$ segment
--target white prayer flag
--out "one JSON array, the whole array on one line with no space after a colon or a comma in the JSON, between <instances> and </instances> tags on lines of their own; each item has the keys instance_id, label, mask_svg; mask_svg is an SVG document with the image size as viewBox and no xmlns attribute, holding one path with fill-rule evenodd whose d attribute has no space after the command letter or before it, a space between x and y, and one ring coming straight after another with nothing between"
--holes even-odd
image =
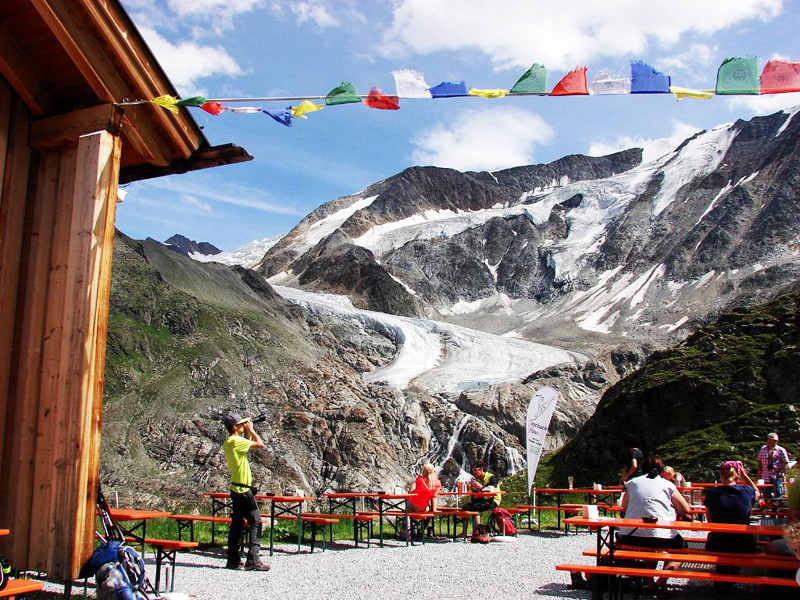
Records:
<instances>
[{"instance_id":1,"label":"white prayer flag","mask_svg":"<svg viewBox=\"0 0 800 600\"><path fill-rule=\"evenodd\" d=\"M590 85L590 93L600 95L627 94L631 94L631 82L630 78L613 78L607 69L601 69L598 73Z\"/></svg>"},{"instance_id":2,"label":"white prayer flag","mask_svg":"<svg viewBox=\"0 0 800 600\"><path fill-rule=\"evenodd\" d=\"M526 420L527 446L528 492L532 488L535 475L542 452L546 436L559 394L556 390L550 387L544 387L539 389L529 403Z\"/></svg>"},{"instance_id":3,"label":"white prayer flag","mask_svg":"<svg viewBox=\"0 0 800 600\"><path fill-rule=\"evenodd\" d=\"M401 98L433 98L429 90L430 86L425 82L423 73L413 70L405 69L391 72L395 80L396 86L396 95Z\"/></svg>"}]
</instances>

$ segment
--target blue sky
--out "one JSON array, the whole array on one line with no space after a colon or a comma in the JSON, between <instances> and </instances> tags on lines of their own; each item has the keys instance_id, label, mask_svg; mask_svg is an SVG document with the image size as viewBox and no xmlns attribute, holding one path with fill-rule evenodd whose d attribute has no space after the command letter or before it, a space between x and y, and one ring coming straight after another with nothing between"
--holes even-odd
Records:
<instances>
[{"instance_id":1,"label":"blue sky","mask_svg":"<svg viewBox=\"0 0 800 600\"><path fill-rule=\"evenodd\" d=\"M428 84L465 80L468 87L508 89L534 61L547 65L549 88L574 66L589 66L588 80L601 68L625 74L632 59L641 59L670 75L674 85L713 90L718 65L729 56L796 59L800 8L787 0L674 0L667 2L632 0L576 1L486 0L300 1L246 0L122 0L125 6L182 96L200 94L210 98L309 95L324 95L343 81L352 81L363 95L375 84L387 93L395 92L391 70L409 68L423 72ZM284 233L320 204L358 191L416 163L470 170L493 170L554 160L568 154L602 154L662 137L686 137L696 130L800 104L800 94L677 101L670 95L403 100L399 111L378 111L359 105L330 106L287 128L260 114L211 116L198 109L190 109L212 144L237 143L256 157L252 162L128 185L125 201L118 206L117 227L134 238L165 239L176 232L230 251L247 242ZM278 109L288 104L253 103Z\"/></svg>"}]
</instances>

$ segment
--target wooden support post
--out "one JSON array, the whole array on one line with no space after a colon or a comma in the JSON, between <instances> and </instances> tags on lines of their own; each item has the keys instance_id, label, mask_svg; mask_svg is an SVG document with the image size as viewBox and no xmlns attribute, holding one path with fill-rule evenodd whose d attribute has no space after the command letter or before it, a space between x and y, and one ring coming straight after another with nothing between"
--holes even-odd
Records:
<instances>
[{"instance_id":1,"label":"wooden support post","mask_svg":"<svg viewBox=\"0 0 800 600\"><path fill-rule=\"evenodd\" d=\"M43 571L55 580L73 580L93 548L96 491L99 471L100 428L114 224L121 149L121 137L101 130L61 146L47 147L34 155L35 175L27 189L27 214L23 233L23 260L19 271L16 316L13 320L14 341L5 430L5 453L0 473L4 485L0 486L0 519L16 533L6 548L15 567Z\"/></svg>"}]
</instances>

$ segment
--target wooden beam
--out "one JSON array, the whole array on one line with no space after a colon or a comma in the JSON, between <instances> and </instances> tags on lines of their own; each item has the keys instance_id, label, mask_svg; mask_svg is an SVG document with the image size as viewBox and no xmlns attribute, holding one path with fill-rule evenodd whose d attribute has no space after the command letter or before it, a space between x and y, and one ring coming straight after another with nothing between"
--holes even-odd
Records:
<instances>
[{"instance_id":1,"label":"wooden beam","mask_svg":"<svg viewBox=\"0 0 800 600\"><path fill-rule=\"evenodd\" d=\"M245 149L233 144L227 144L219 146L206 147L194 152L187 160L179 159L174 161L166 167L158 167L151 165L140 165L123 168L120 175L120 184L175 174L182 174L187 172L253 160L253 158Z\"/></svg>"},{"instance_id":2,"label":"wooden beam","mask_svg":"<svg viewBox=\"0 0 800 600\"><path fill-rule=\"evenodd\" d=\"M70 484L54 477L55 465L65 459L56 453L57 441L63 433L58 430L59 421L71 408L64 400L61 390L65 376L62 370L62 345L64 336L69 334L64 327L65 313L73 309L66 302L67 279L72 275L73 269L68 261L75 187L78 144L74 142L58 150L59 170L55 201L58 207L54 217L54 225L51 238L48 291L44 309L44 337L42 341L42 351L37 422L37 444L35 449L33 469L30 478L30 484L33 488L33 500L32 515L39 515L31 520L27 533L32 541L27 568L48 571L48 558L54 548L64 544L64 540L54 539L55 527L49 516L52 512L53 487Z\"/></svg>"},{"instance_id":3,"label":"wooden beam","mask_svg":"<svg viewBox=\"0 0 800 600\"><path fill-rule=\"evenodd\" d=\"M60 154L51 151L35 161L31 168L36 175L27 187L28 206L24 234L24 251L20 274L20 284L17 304L14 346L9 387L9 405L7 409L2 476L3 484L0 488L0 512L12 531L27 531L33 518L32 507L33 498L32 469L37 441L38 411L42 341L44 334L44 314L49 281L50 246L57 207L56 194L60 165ZM10 559L21 569L27 568L30 548L30 537L24 534L12 536Z\"/></svg>"},{"instance_id":4,"label":"wooden beam","mask_svg":"<svg viewBox=\"0 0 800 600\"><path fill-rule=\"evenodd\" d=\"M122 129L124 109L111 103L98 106L75 111L67 114L40 119L31 123L30 142L31 147L41 150L70 143L76 143L81 136L100 131L108 131L118 136Z\"/></svg>"},{"instance_id":5,"label":"wooden beam","mask_svg":"<svg viewBox=\"0 0 800 600\"><path fill-rule=\"evenodd\" d=\"M2 73L31 112L36 115L42 115L52 109L52 101L46 87L41 81L37 72L17 45L5 26L0 26L0 73Z\"/></svg>"},{"instance_id":6,"label":"wooden beam","mask_svg":"<svg viewBox=\"0 0 800 600\"><path fill-rule=\"evenodd\" d=\"M98 345L106 343L104 326L108 314L107 291L110 281L113 233L121 143L119 137L104 131L82 137L78 144L74 199L70 232L68 261L70 272L65 281L65 302L69 309L64 311L61 357L62 388L58 394L63 407L58 416L57 462L53 472L54 484L51 499L51 521L54 527L54 542L62 546L52 551L47 571L49 576L58 579L73 579L93 549L94 506L88 503L95 495L88 483L96 484L99 468L98 456L99 436L98 405L103 399L95 394L103 389L97 380L102 379L104 364L98 364Z\"/></svg>"},{"instance_id":7,"label":"wooden beam","mask_svg":"<svg viewBox=\"0 0 800 600\"><path fill-rule=\"evenodd\" d=\"M0 187L0 466L6 462L5 445L5 429L8 410L9 379L11 371L12 353L16 323L21 320L17 312L17 299L23 247L23 232L25 220L28 182L31 153L27 143L30 114L20 99L14 97L9 86L0 77L0 111L7 110L2 119L3 159ZM4 506L2 490L8 488L4 472L0 467L0 512Z\"/></svg>"}]
</instances>

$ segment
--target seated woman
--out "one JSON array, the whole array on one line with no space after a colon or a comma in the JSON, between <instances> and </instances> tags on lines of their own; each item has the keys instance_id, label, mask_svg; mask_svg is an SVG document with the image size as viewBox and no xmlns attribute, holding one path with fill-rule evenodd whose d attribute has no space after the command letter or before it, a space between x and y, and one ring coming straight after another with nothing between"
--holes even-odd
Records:
<instances>
[{"instance_id":1,"label":"seated woman","mask_svg":"<svg viewBox=\"0 0 800 600\"><path fill-rule=\"evenodd\" d=\"M749 524L752 505L760 499L760 493L756 485L748 475L742 463L738 461L727 461L722 464L720 471L720 486L707 489L705 502L708 521L714 523ZM756 549L755 538L750 534L739 534L711 532L707 535L706 550L717 552L744 553L754 553ZM738 574L740 568L719 566L716 572L726 574ZM714 582L715 588L722 591L732 588L733 584L721 582Z\"/></svg>"},{"instance_id":2,"label":"seated woman","mask_svg":"<svg viewBox=\"0 0 800 600\"><path fill-rule=\"evenodd\" d=\"M435 473L435 468L430 462L423 466L421 474L417 478L409 493L415 495L408 499L406 506L407 512L426 512L430 504L432 512L436 510L439 491L441 487L441 483Z\"/></svg>"},{"instance_id":3,"label":"seated woman","mask_svg":"<svg viewBox=\"0 0 800 600\"><path fill-rule=\"evenodd\" d=\"M439 491L441 487L441 483L435 473L435 468L430 462L423 466L422 471L409 491L409 493L414 495L406 501L406 512L411 513L422 513L427 512L430 505L430 511L436 511ZM410 517L405 517L405 532L411 532L411 522Z\"/></svg>"},{"instance_id":4,"label":"seated woman","mask_svg":"<svg viewBox=\"0 0 800 600\"><path fill-rule=\"evenodd\" d=\"M675 521L678 515L686 516L690 509L689 505L673 484L660 476L664 469L664 463L660 457L651 455L645 460L644 467L645 476L634 478L625 482L625 493L621 506L627 519L654 518L665 521ZM631 528L620 528L619 544L651 548L660 550L679 549L684 547L684 541L678 532L670 529ZM659 597L665 597L669 595L667 588L667 577L661 577L654 584L651 580L649 587L655 588ZM664 570L674 570L680 567L681 562L665 562ZM654 563L648 567L655 567Z\"/></svg>"}]
</instances>

